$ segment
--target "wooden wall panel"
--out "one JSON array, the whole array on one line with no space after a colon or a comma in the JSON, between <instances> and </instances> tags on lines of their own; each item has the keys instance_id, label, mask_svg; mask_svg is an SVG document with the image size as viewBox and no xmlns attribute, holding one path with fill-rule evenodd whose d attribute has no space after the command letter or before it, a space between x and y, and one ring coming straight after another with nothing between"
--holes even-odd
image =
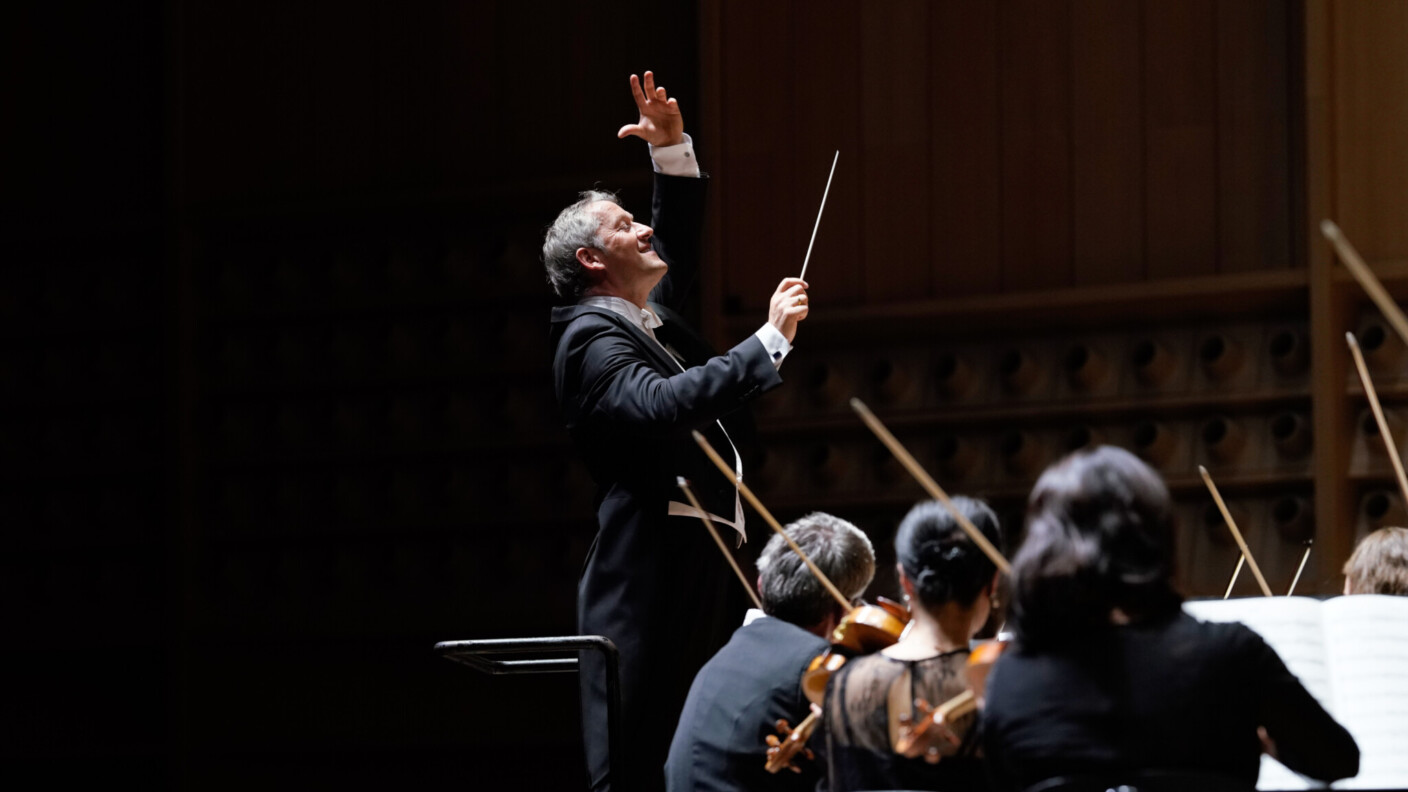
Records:
<instances>
[{"instance_id":1,"label":"wooden wall panel","mask_svg":"<svg viewBox=\"0 0 1408 792\"><path fill-rule=\"evenodd\" d=\"M1030 0L803 4L785 1L738 6L717 0L724 12L712 38L721 85L759 79L759 64L768 63L790 122L787 141L763 143L782 163L738 160L744 171L720 199L757 210L763 194L774 194L780 248L728 260L740 283L776 266L761 259L805 248L828 155L841 147L841 164L815 254L816 305L871 305L1072 287L1122 284L1294 267L1294 162L1291 90L1300 4L1287 0ZM748 129L766 105L718 103L729 128Z\"/></svg>"},{"instance_id":2,"label":"wooden wall panel","mask_svg":"<svg viewBox=\"0 0 1408 792\"><path fill-rule=\"evenodd\" d=\"M1290 202L1288 162L1291 126L1287 121L1288 99L1287 60L1288 10L1284 4L1273 0L1220 0L1217 7L1218 127L1217 154L1218 184L1218 251L1220 272L1290 267Z\"/></svg>"},{"instance_id":3,"label":"wooden wall panel","mask_svg":"<svg viewBox=\"0 0 1408 792\"><path fill-rule=\"evenodd\" d=\"M771 294L788 263L795 260L798 270L804 249L793 254L795 220L807 211L796 204L787 188L793 170L787 149L800 132L790 120L792 98L787 86L791 61L790 38L778 33L787 29L789 16L785 4L755 4L740 0L722 3L722 27L728 31L728 44L720 55L724 64L720 90L720 104L728 108L719 120L722 136L713 146L721 162L700 162L706 172L716 173L712 187L719 210L717 241L724 276L723 291L726 304L732 311L765 312Z\"/></svg>"},{"instance_id":4,"label":"wooden wall panel","mask_svg":"<svg viewBox=\"0 0 1408 792\"><path fill-rule=\"evenodd\" d=\"M935 298L995 293L1001 290L1002 237L1001 232L1001 145L998 96L998 7L987 0L957 0L932 5L930 22L931 60L929 112L932 202L930 267Z\"/></svg>"},{"instance_id":5,"label":"wooden wall panel","mask_svg":"<svg viewBox=\"0 0 1408 792\"><path fill-rule=\"evenodd\" d=\"M1333 2L1336 139L1335 143L1337 220L1366 261L1408 260L1408 146L1404 140L1408 127L1408 7L1408 3L1400 2Z\"/></svg>"},{"instance_id":6,"label":"wooden wall panel","mask_svg":"<svg viewBox=\"0 0 1408 792\"><path fill-rule=\"evenodd\" d=\"M777 86L792 95L791 123L786 125L795 178L775 183L777 201L796 203L798 207L784 247L778 251L772 271L774 280L799 273L833 157L838 149L848 164L839 165L808 267L809 296L814 306L863 303L862 268L869 241L885 230L862 226L861 195L862 174L860 105L861 83L859 26L864 6L845 0L794 0L787 23L793 37L792 80Z\"/></svg>"},{"instance_id":7,"label":"wooden wall panel","mask_svg":"<svg viewBox=\"0 0 1408 792\"><path fill-rule=\"evenodd\" d=\"M1217 118L1215 12L1214 0L1152 0L1145 5L1146 64L1145 69L1146 156L1148 205L1147 230L1148 277L1154 279L1214 273L1216 267L1217 217L1216 128Z\"/></svg>"},{"instance_id":8,"label":"wooden wall panel","mask_svg":"<svg viewBox=\"0 0 1408 792\"><path fill-rule=\"evenodd\" d=\"M1070 3L1047 0L1014 0L1003 5L1000 18L1002 59L999 69L1001 89L1003 290L1020 291L1071 285L1070 28Z\"/></svg>"},{"instance_id":9,"label":"wooden wall panel","mask_svg":"<svg viewBox=\"0 0 1408 792\"><path fill-rule=\"evenodd\" d=\"M1140 5L1119 0L1074 0L1072 7L1072 193L1074 282L1078 285L1140 281L1144 276L1144 224L1145 204L1142 98L1142 34Z\"/></svg>"},{"instance_id":10,"label":"wooden wall panel","mask_svg":"<svg viewBox=\"0 0 1408 792\"><path fill-rule=\"evenodd\" d=\"M1318 224L1327 217L1336 220L1356 248L1395 294L1402 296L1408 254L1408 53L1402 44L1408 39L1408 3L1353 0L1306 0L1304 9L1305 73L1304 100L1307 172L1305 215L1300 219L1308 230L1314 336L1317 506L1316 552L1312 554L1306 575L1329 581L1337 591L1342 582L1339 567L1355 545L1356 529L1366 529L1363 498L1374 489L1395 487L1387 470L1366 471L1354 427L1364 403L1344 349L1344 331L1362 332L1361 314L1373 311L1363 290L1345 272L1332 248L1319 234ZM1390 412L1399 398L1374 374Z\"/></svg>"},{"instance_id":11,"label":"wooden wall panel","mask_svg":"<svg viewBox=\"0 0 1408 792\"><path fill-rule=\"evenodd\" d=\"M867 6L874 12L861 15L861 78L860 113L863 147L851 165L861 169L861 212L859 219L864 242L862 275L865 301L913 300L930 294L930 199L928 130L933 127L929 114L929 4L924 0L884 0Z\"/></svg>"}]
</instances>

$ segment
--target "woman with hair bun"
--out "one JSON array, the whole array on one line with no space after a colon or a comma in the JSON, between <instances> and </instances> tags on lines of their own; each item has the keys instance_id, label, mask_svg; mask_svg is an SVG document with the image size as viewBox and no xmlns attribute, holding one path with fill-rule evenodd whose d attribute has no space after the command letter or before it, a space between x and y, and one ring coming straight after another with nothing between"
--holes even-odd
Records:
<instances>
[{"instance_id":1,"label":"woman with hair bun","mask_svg":"<svg viewBox=\"0 0 1408 792\"><path fill-rule=\"evenodd\" d=\"M1056 778L1084 777L1109 785L1164 782L1156 788L1253 789L1263 748L1296 772L1326 781L1356 775L1360 753L1351 736L1317 702L1260 636L1240 623L1203 623L1184 613L1174 583L1174 529L1168 489L1153 469L1125 450L1104 446L1070 455L1044 471L1029 499L1025 540L1013 561L1012 646L997 662L987 683L981 742L996 788L1017 791Z\"/></svg>"},{"instance_id":2,"label":"woman with hair bun","mask_svg":"<svg viewBox=\"0 0 1408 792\"><path fill-rule=\"evenodd\" d=\"M946 726L959 743L932 750L926 758L908 758L894 752L899 715L913 715L913 701L923 699L935 707L968 689L965 671L971 637L984 626L993 608L998 575L995 565L970 540L945 507L933 501L917 504L902 521L895 539L899 578L912 612L909 627L898 642L879 653L852 660L831 678L824 709L825 754L829 787L833 792L878 789L919 789L972 790L987 789L981 764L974 754L973 717L960 718ZM995 546L1000 544L998 520L984 502L959 496L953 503Z\"/></svg>"}]
</instances>

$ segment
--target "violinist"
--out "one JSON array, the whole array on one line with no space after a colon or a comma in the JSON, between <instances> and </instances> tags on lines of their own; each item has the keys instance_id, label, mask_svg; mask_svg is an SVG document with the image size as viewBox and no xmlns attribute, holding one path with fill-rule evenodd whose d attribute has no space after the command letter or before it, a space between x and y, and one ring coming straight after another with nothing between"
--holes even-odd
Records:
<instances>
[{"instance_id":1,"label":"violinist","mask_svg":"<svg viewBox=\"0 0 1408 792\"><path fill-rule=\"evenodd\" d=\"M814 762L798 762L799 772L765 772L765 738L780 718L794 725L807 716L809 705L800 688L802 674L811 659L827 650L827 637L845 614L841 607L779 534L772 536L759 557L757 588L764 610L751 609L728 643L704 665L691 686L665 765L667 790L812 790L820 774ZM786 526L785 532L847 597L858 598L873 578L875 564L873 549L866 535L849 522L824 513L812 513Z\"/></svg>"},{"instance_id":2,"label":"violinist","mask_svg":"<svg viewBox=\"0 0 1408 792\"><path fill-rule=\"evenodd\" d=\"M967 689L966 667L971 638L984 626L994 606L998 577L996 565L967 537L949 510L935 501L917 504L902 521L895 538L899 578L911 611L910 626L898 642L878 653L851 660L831 678L824 706L825 750L829 788L834 792L871 789L920 789L975 790L987 788L980 761L976 758L972 715L945 725L958 742L926 757L909 758L895 753L897 716L912 714L916 698L936 704L954 699ZM960 496L952 499L959 511L994 545L1000 545L998 520L984 502Z\"/></svg>"},{"instance_id":3,"label":"violinist","mask_svg":"<svg viewBox=\"0 0 1408 792\"><path fill-rule=\"evenodd\" d=\"M1365 594L1408 595L1408 528L1398 527L1385 527L1372 532L1358 543L1342 570L1345 578L1344 595Z\"/></svg>"},{"instance_id":4,"label":"violinist","mask_svg":"<svg viewBox=\"0 0 1408 792\"><path fill-rule=\"evenodd\" d=\"M752 399L782 383L779 369L808 307L803 282L787 278L772 296L766 323L723 355L709 357L675 313L698 278L705 186L677 101L647 73L629 78L640 119L617 132L620 138L636 136L648 142L656 174L650 226L626 210L611 193L590 191L562 211L545 234L543 256L548 280L563 303L551 312L554 387L564 421L598 488L596 514L599 529L588 553L578 588L577 631L611 639L620 651L620 766L608 768L605 673L599 653L585 653L580 662L585 750L591 789L636 792L659 789L670 737L695 671L724 643L743 608L729 569L698 524L696 511L679 501L676 476L694 481L703 509L743 538L742 509L730 478L719 473L690 440L690 430L699 430L728 455L735 476L744 475L733 443L742 427L735 419Z\"/></svg>"},{"instance_id":5,"label":"violinist","mask_svg":"<svg viewBox=\"0 0 1408 792\"><path fill-rule=\"evenodd\" d=\"M1110 785L1139 783L1139 776L1181 779L1179 788L1254 788L1263 748L1296 772L1326 781L1356 775L1360 753L1349 733L1326 712L1258 634L1238 623L1203 623L1184 613L1173 580L1175 554L1173 520L1168 489L1154 470L1125 450L1106 446L1075 452L1044 471L1029 498L1026 538L1013 561L1012 647L999 658L988 679L981 740L996 788L1017 791L1057 777L1090 776Z\"/></svg>"}]
</instances>

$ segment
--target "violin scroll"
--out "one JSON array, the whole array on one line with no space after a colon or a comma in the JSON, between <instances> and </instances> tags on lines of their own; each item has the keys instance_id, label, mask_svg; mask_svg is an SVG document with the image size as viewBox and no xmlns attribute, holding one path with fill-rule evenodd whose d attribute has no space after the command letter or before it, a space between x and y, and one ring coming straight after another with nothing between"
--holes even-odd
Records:
<instances>
[{"instance_id":1,"label":"violin scroll","mask_svg":"<svg viewBox=\"0 0 1408 792\"><path fill-rule=\"evenodd\" d=\"M817 705L813 704L809 715L795 728L791 728L786 718L776 721L777 735L767 735L765 740L768 745L765 769L770 773L776 773L785 768L797 773L801 773L801 768L795 763L799 754L809 760L816 758L806 744L818 723L821 710Z\"/></svg>"}]
</instances>

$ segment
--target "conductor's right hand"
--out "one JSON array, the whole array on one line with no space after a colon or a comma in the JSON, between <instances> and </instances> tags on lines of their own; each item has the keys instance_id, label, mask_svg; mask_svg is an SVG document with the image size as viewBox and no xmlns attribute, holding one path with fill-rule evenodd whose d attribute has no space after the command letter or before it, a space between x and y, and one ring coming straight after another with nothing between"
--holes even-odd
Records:
<instances>
[{"instance_id":1,"label":"conductor's right hand","mask_svg":"<svg viewBox=\"0 0 1408 792\"><path fill-rule=\"evenodd\" d=\"M794 339L798 322L808 317L809 301L806 293L807 285L802 279L789 277L781 281L770 301L769 316L768 320L791 344Z\"/></svg>"}]
</instances>

